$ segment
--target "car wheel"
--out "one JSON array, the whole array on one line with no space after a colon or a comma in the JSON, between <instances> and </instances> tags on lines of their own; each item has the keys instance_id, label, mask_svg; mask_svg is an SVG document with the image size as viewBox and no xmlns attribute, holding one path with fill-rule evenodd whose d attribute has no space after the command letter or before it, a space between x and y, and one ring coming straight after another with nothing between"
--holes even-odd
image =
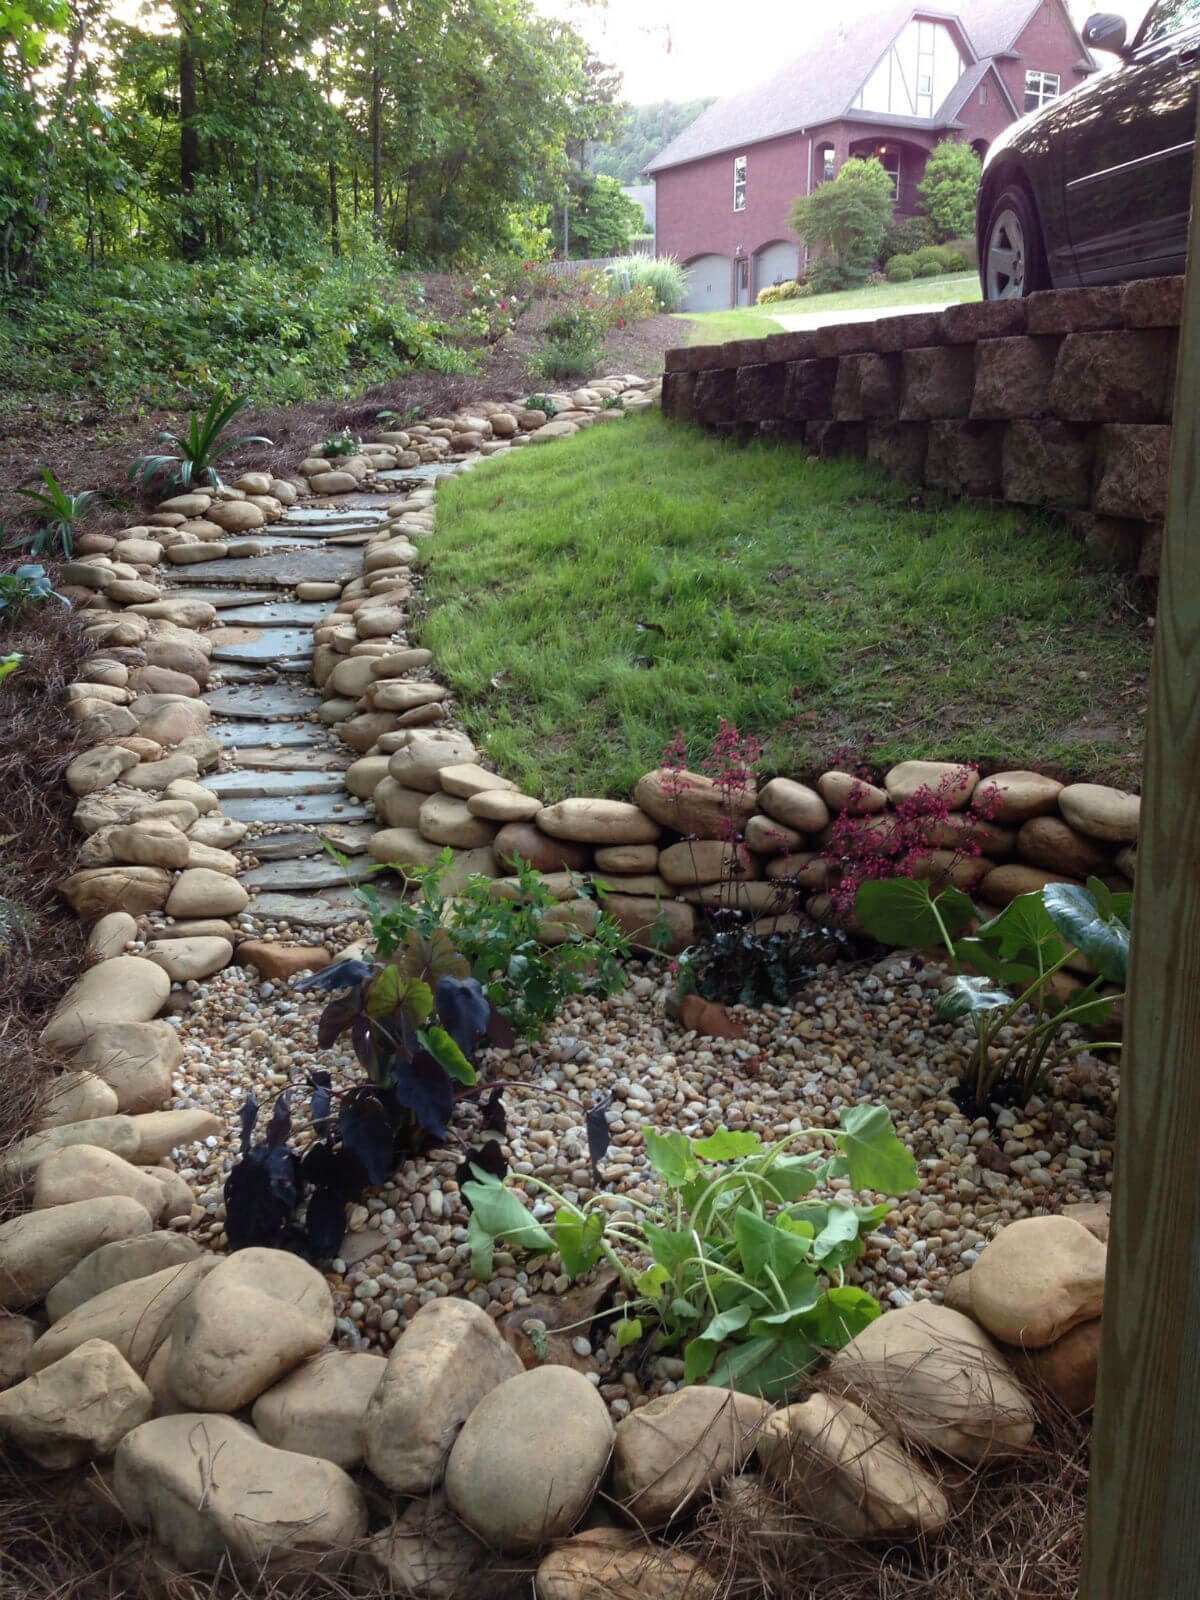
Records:
<instances>
[{"instance_id":1,"label":"car wheel","mask_svg":"<svg viewBox=\"0 0 1200 1600\"><path fill-rule=\"evenodd\" d=\"M1021 298L1050 286L1044 259L1040 227L1035 206L1027 190L1012 184L1001 192L992 206L986 231L983 270L984 299L991 300Z\"/></svg>"}]
</instances>

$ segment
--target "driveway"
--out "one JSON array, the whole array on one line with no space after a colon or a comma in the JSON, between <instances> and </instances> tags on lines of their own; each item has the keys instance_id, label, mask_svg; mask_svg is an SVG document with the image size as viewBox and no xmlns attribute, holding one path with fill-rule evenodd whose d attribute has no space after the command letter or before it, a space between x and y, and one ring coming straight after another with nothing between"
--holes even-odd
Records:
<instances>
[{"instance_id":1,"label":"driveway","mask_svg":"<svg viewBox=\"0 0 1200 1600\"><path fill-rule=\"evenodd\" d=\"M949 300L846 310L816 311L809 313L774 313L768 308L761 308L787 331L804 331L835 324L861 322L923 312L939 312L960 301Z\"/></svg>"}]
</instances>

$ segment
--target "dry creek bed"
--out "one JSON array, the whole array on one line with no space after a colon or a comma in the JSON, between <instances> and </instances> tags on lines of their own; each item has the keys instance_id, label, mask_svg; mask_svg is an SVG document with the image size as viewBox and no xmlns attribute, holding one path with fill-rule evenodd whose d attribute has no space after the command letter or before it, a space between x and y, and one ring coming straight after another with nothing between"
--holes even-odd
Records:
<instances>
[{"instance_id":1,"label":"dry creek bed","mask_svg":"<svg viewBox=\"0 0 1200 1600\"><path fill-rule=\"evenodd\" d=\"M672 980L663 961L631 964L628 987L608 1000L572 999L536 1042L481 1057L483 1081L522 1080L506 1097L509 1127L505 1142L514 1176L537 1175L573 1199L592 1193L583 1117L594 1095L612 1090L612 1146L602 1168L607 1206L619 1212L624 1195L648 1199L655 1181L644 1155L642 1127L677 1128L697 1138L723 1125L775 1139L813 1125L834 1125L841 1106L869 1099L885 1102L918 1162L922 1186L894 1207L853 1272L853 1279L891 1305L942 1294L948 1279L1008 1221L1101 1197L1111 1185L1116 1089L1112 1065L1087 1053L1075 1057L1054 1079L1054 1092L989 1122L965 1116L948 1096L966 1037L932 1013L942 973L919 959L893 957L874 965L822 969L790 1007L735 1011L749 1030L746 1040L728 1041L683 1032L663 1011ZM497 1252L493 1281L482 1285L471 1278L465 1213L455 1176L463 1150L452 1145L409 1163L353 1211L342 1255L330 1268L340 1347L389 1350L420 1305L441 1295L465 1295L495 1316L566 1292L569 1283L546 1263ZM316 1021L324 999L261 980L252 969L232 966L201 985L190 984L187 1008L175 1018L186 1049L175 1082L176 1104L210 1110L226 1121L230 1134L179 1153L178 1164L204 1213L193 1231L214 1248L224 1248L222 1186L236 1154L238 1112L251 1089L265 1107L290 1083L299 1145L308 1140L306 1074L324 1066L341 1087L363 1076L349 1049L317 1050ZM672 1390L683 1369L678 1359L662 1358L634 1372L632 1357L574 1330L574 1352L618 1419L655 1394ZM463 1107L455 1125L469 1143L477 1113Z\"/></svg>"}]
</instances>

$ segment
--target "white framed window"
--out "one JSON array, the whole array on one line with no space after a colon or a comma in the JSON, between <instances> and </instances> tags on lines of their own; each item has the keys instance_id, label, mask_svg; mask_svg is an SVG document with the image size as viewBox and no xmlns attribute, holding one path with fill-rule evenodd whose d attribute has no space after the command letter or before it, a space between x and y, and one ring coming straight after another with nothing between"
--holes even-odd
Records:
<instances>
[{"instance_id":1,"label":"white framed window","mask_svg":"<svg viewBox=\"0 0 1200 1600\"><path fill-rule=\"evenodd\" d=\"M901 158L899 150L890 150L880 151L877 157L892 183L892 201L898 201L900 192Z\"/></svg>"},{"instance_id":2,"label":"white framed window","mask_svg":"<svg viewBox=\"0 0 1200 1600\"><path fill-rule=\"evenodd\" d=\"M836 157L835 148L831 145L826 145L821 148L820 154L821 160L821 183L832 182L836 174Z\"/></svg>"},{"instance_id":3,"label":"white framed window","mask_svg":"<svg viewBox=\"0 0 1200 1600\"><path fill-rule=\"evenodd\" d=\"M1028 70L1025 76L1025 87L1024 108L1026 112L1033 111L1059 97L1061 90L1060 74L1033 70Z\"/></svg>"},{"instance_id":4,"label":"white framed window","mask_svg":"<svg viewBox=\"0 0 1200 1600\"><path fill-rule=\"evenodd\" d=\"M733 169L733 211L738 212L745 210L746 197L747 158L743 156L734 158Z\"/></svg>"}]
</instances>

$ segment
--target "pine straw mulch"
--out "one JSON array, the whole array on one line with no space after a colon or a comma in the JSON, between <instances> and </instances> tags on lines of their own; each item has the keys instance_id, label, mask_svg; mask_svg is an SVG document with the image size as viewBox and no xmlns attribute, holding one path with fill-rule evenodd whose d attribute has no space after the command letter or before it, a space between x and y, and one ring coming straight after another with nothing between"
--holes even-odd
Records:
<instances>
[{"instance_id":1,"label":"pine straw mulch","mask_svg":"<svg viewBox=\"0 0 1200 1600\"><path fill-rule=\"evenodd\" d=\"M48 1014L81 968L84 938L80 924L55 892L54 884L70 871L79 840L71 821L74 800L64 784L64 769L82 745L64 710L64 687L78 676L79 663L91 651L78 616L53 599L26 610L13 621L0 624L0 654L22 653L22 664L0 686L0 891L11 927L0 931L0 1151L30 1130L48 1079L60 1064L38 1041ZM9 1209L15 1197L0 1182L0 1208Z\"/></svg>"}]
</instances>

